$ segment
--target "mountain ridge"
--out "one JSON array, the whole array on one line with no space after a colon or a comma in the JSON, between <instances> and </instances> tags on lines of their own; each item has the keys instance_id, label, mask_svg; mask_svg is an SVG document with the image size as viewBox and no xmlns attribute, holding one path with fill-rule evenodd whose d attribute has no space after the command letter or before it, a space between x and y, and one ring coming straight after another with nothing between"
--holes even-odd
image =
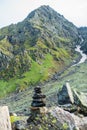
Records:
<instances>
[{"instance_id":1,"label":"mountain ridge","mask_svg":"<svg viewBox=\"0 0 87 130\"><path fill-rule=\"evenodd\" d=\"M28 15L23 21L18 23L19 24L13 24L4 28L0 29L0 71L1 69L0 75L1 83L3 79L4 80L7 81L12 82L13 86L13 88L11 91L11 84L9 89L8 92L18 89L17 88L21 89L25 89L27 86L34 85L38 83L42 83L52 77L53 74L60 71L73 62L74 59L78 58L78 56L75 52L75 47L77 43L79 43L80 39L78 34L78 30L76 26L67 20L61 15L48 6L41 6L41 7L35 10ZM14 80L15 78L16 82L15 84ZM8 89L10 83L8 85L7 83Z\"/></svg>"}]
</instances>

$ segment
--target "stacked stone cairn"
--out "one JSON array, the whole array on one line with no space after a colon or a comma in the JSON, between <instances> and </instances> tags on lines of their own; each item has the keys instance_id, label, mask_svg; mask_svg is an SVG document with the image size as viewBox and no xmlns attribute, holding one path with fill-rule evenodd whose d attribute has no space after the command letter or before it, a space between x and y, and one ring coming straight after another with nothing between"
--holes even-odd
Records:
<instances>
[{"instance_id":1,"label":"stacked stone cairn","mask_svg":"<svg viewBox=\"0 0 87 130\"><path fill-rule=\"evenodd\" d=\"M31 112L35 112L39 111L39 113L44 113L46 110L46 106L45 108L46 104L46 97L43 93L42 95L41 87L38 86L34 88L34 94L32 98L33 98L33 100L31 104Z\"/></svg>"},{"instance_id":2,"label":"stacked stone cairn","mask_svg":"<svg viewBox=\"0 0 87 130\"><path fill-rule=\"evenodd\" d=\"M43 93L42 95L41 87L38 86L34 88L34 94L32 98L33 98L31 105L31 109L30 110L31 112L29 118L27 120L28 125L30 122L32 122L32 119L33 121L38 114L43 115L47 113L48 111L46 107L46 97Z\"/></svg>"}]
</instances>

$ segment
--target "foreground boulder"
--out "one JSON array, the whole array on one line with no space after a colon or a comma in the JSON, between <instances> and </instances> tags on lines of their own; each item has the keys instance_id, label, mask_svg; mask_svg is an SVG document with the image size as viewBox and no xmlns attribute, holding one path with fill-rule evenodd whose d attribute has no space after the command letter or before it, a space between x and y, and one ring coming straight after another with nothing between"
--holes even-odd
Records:
<instances>
[{"instance_id":1,"label":"foreground boulder","mask_svg":"<svg viewBox=\"0 0 87 130\"><path fill-rule=\"evenodd\" d=\"M77 129L74 119L70 113L65 111L62 109L58 107L53 107L49 109L48 109L47 113L43 114L44 113L35 113L37 112L30 113L30 117L29 115L28 119L23 118L25 119L22 118L24 117L20 118L23 119L14 123L15 125L15 129L13 130L77 130Z\"/></svg>"},{"instance_id":2,"label":"foreground boulder","mask_svg":"<svg viewBox=\"0 0 87 130\"><path fill-rule=\"evenodd\" d=\"M10 120L9 111L7 106L0 106L0 130L11 130L11 125Z\"/></svg>"},{"instance_id":3,"label":"foreground boulder","mask_svg":"<svg viewBox=\"0 0 87 130\"><path fill-rule=\"evenodd\" d=\"M79 108L79 112L86 116L87 116L87 94L83 93L84 92L79 92L75 90L74 90L73 94L74 92L74 104L76 104Z\"/></svg>"},{"instance_id":4,"label":"foreground boulder","mask_svg":"<svg viewBox=\"0 0 87 130\"><path fill-rule=\"evenodd\" d=\"M59 122L63 124L63 126L66 126L66 130L87 130L87 117L79 117L73 114L71 114L71 113L64 110L58 107L54 107L50 109L51 114L55 117L56 117Z\"/></svg>"},{"instance_id":5,"label":"foreground boulder","mask_svg":"<svg viewBox=\"0 0 87 130\"><path fill-rule=\"evenodd\" d=\"M26 118L21 117L22 120L20 120L14 123L15 127L16 128L11 130L87 130L87 117L79 117L66 111L61 108L57 107L52 107L50 108L49 108L47 113L43 114L42 113L40 114L41 113L38 114L34 113L30 114L30 116Z\"/></svg>"},{"instance_id":6,"label":"foreground boulder","mask_svg":"<svg viewBox=\"0 0 87 130\"><path fill-rule=\"evenodd\" d=\"M58 106L60 106L65 110L70 111L68 112L73 112L77 111L77 113L80 113L86 116L87 116L87 94L80 92L76 90L72 90L68 82L67 84L66 82L65 86L64 84L61 90L60 89L57 95L58 97Z\"/></svg>"},{"instance_id":7,"label":"foreground boulder","mask_svg":"<svg viewBox=\"0 0 87 130\"><path fill-rule=\"evenodd\" d=\"M62 109L58 107L54 107L50 109L50 113L55 117L56 117L59 122L63 125L63 129L69 130L73 130L78 128L76 127L74 117L73 119L72 114L66 111L65 111Z\"/></svg>"},{"instance_id":8,"label":"foreground boulder","mask_svg":"<svg viewBox=\"0 0 87 130\"><path fill-rule=\"evenodd\" d=\"M73 104L74 102L73 92L72 91L70 87L69 83L65 83L67 84L63 85L62 89L58 92L58 104L62 105L67 104Z\"/></svg>"}]
</instances>

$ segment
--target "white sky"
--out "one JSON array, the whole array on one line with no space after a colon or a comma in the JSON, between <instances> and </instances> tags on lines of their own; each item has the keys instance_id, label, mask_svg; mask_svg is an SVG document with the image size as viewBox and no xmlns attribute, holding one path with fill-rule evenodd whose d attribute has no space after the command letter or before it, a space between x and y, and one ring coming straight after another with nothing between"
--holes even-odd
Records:
<instances>
[{"instance_id":1,"label":"white sky","mask_svg":"<svg viewBox=\"0 0 87 130\"><path fill-rule=\"evenodd\" d=\"M58 12L59 13L61 14L70 21L72 22L77 26L87 26L87 0L0 0L0 28L11 24L11 23L15 23L20 22L27 17L28 14L33 10L41 6L42 5L48 5Z\"/></svg>"}]
</instances>

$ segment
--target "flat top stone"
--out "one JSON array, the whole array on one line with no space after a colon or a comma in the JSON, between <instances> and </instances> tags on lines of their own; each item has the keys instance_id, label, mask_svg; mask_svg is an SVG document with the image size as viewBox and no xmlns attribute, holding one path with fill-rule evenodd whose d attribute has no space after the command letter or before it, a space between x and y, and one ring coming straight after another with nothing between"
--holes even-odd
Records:
<instances>
[{"instance_id":1,"label":"flat top stone","mask_svg":"<svg viewBox=\"0 0 87 130\"><path fill-rule=\"evenodd\" d=\"M41 87L38 86L33 89L35 90L41 90Z\"/></svg>"}]
</instances>

